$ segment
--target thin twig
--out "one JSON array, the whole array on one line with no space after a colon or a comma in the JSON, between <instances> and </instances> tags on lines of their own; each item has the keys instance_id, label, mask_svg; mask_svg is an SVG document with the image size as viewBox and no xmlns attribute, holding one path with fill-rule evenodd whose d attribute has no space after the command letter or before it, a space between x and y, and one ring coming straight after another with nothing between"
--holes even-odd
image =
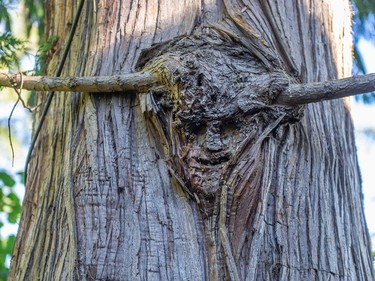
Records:
<instances>
[{"instance_id":1,"label":"thin twig","mask_svg":"<svg viewBox=\"0 0 375 281\"><path fill-rule=\"evenodd\" d=\"M20 82L17 81L16 76L17 75L13 75L10 77L10 81L14 89L18 96L18 98L22 103L23 107L29 111L31 114L36 108L40 105L38 105L34 107L29 107L26 103L22 97L23 81L23 76L22 72L19 72L20 78L19 80Z\"/></svg>"},{"instance_id":2,"label":"thin twig","mask_svg":"<svg viewBox=\"0 0 375 281\"><path fill-rule=\"evenodd\" d=\"M17 105L20 100L19 98L18 98L12 109L8 118L8 135L11 149L12 155L12 168L14 165L14 160L15 156L13 144L11 134L11 119L13 115L15 109Z\"/></svg>"}]
</instances>

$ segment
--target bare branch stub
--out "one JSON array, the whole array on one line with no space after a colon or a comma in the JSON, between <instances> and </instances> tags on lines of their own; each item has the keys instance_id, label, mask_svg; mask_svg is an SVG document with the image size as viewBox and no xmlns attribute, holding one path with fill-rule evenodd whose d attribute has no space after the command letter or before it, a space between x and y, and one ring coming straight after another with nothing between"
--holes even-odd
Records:
<instances>
[{"instance_id":1,"label":"bare branch stub","mask_svg":"<svg viewBox=\"0 0 375 281\"><path fill-rule=\"evenodd\" d=\"M375 73L330 81L302 84L293 84L284 90L274 102L277 104L292 106L324 101L325 100L331 100L375 91Z\"/></svg>"}]
</instances>

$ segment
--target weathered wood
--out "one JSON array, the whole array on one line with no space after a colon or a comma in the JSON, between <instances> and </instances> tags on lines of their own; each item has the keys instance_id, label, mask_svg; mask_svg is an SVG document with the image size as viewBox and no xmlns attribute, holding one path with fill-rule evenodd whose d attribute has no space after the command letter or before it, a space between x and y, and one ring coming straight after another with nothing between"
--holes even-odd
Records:
<instances>
[{"instance_id":1,"label":"weathered wood","mask_svg":"<svg viewBox=\"0 0 375 281\"><path fill-rule=\"evenodd\" d=\"M79 92L104 93L111 92L126 92L130 91L141 92L145 92L162 83L153 73L147 72L136 72L128 74L111 76L77 77L57 77L35 76L25 76L18 74L9 75L7 74L0 74L0 86L20 88L27 90L44 91ZM280 83L287 82L288 86L282 89L275 101L274 104L293 106L341 98L375 91L375 74L367 74L358 76L330 81L302 84L291 84L287 77L280 76Z\"/></svg>"},{"instance_id":2,"label":"weathered wood","mask_svg":"<svg viewBox=\"0 0 375 281\"><path fill-rule=\"evenodd\" d=\"M275 101L276 104L279 104L292 106L317 102L336 99L370 92L375 91L375 74L370 74L366 75L362 75L330 81L302 84L293 84L286 88L278 97Z\"/></svg>"},{"instance_id":3,"label":"weathered wood","mask_svg":"<svg viewBox=\"0 0 375 281\"><path fill-rule=\"evenodd\" d=\"M151 70L163 86L141 94L72 94L56 95L30 165L24 206L8 280L244 280L372 280L373 274L368 237L362 206L360 179L350 115L346 103L338 100L293 107L273 104L279 93L289 84L300 84L339 79L350 75L351 56L350 5L348 1L319 0L305 1L215 1L207 0L171 1L88 1L63 76L108 76L135 72L138 60L145 70ZM57 35L63 43L74 11L75 1L49 0L46 4L47 35ZM49 64L49 73L53 73L59 54L59 45Z\"/></svg>"},{"instance_id":4,"label":"weathered wood","mask_svg":"<svg viewBox=\"0 0 375 281\"><path fill-rule=\"evenodd\" d=\"M43 91L78 92L93 92L91 93L99 92L103 93L108 92L125 92L129 91L144 92L150 89L158 83L158 82L152 74L148 72L136 72L134 73L121 75L107 76L81 77L59 77L37 76L26 76L18 74L9 75L0 73L0 86L9 87L21 88L26 90Z\"/></svg>"}]
</instances>

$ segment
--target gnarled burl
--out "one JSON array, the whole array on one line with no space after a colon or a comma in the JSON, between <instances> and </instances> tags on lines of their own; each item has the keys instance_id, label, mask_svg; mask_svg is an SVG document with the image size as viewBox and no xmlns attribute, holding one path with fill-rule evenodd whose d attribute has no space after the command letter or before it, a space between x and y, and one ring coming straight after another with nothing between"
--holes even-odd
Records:
<instances>
[{"instance_id":1,"label":"gnarled burl","mask_svg":"<svg viewBox=\"0 0 375 281\"><path fill-rule=\"evenodd\" d=\"M163 86L141 94L107 93L65 93L54 98L30 162L24 205L8 280L195 280L265 280L269 281L332 280L371 280L373 273L369 238L364 217L360 179L351 118L347 104L342 100L332 100L298 107L276 106L279 91L291 89L288 85L327 81L350 76L351 56L351 13L348 0L253 1L221 0L103 1L86 1L62 77L91 77L121 75L147 70L158 76ZM56 35L60 38L57 49L62 48L76 7L73 0L47 0L46 36ZM59 60L58 51L51 59L47 75L51 76ZM297 104L280 99L281 103L290 106ZM40 112L34 117L39 120Z\"/></svg>"},{"instance_id":2,"label":"gnarled burl","mask_svg":"<svg viewBox=\"0 0 375 281\"><path fill-rule=\"evenodd\" d=\"M230 245L213 245L209 251L217 258L225 259L229 255L231 260L227 264L228 275L235 281L238 277L236 266L245 240L251 240L251 234L248 230L252 228L261 196L265 162L264 149L269 138L282 143L282 137L290 124L297 122L303 115L303 107L285 107L272 104L279 93L296 80L278 61L274 60L272 68L268 67L247 48L212 32L203 35L180 38L145 51L139 64L159 77L165 87L154 90L141 96L144 113L150 120L150 130L154 139L163 141L153 143L161 158L166 160L170 173L182 187L188 196L197 203L202 214L210 236L217 236L221 244L231 241ZM148 52L159 55L148 62L143 59L149 57ZM220 236L221 229L225 237Z\"/></svg>"}]
</instances>

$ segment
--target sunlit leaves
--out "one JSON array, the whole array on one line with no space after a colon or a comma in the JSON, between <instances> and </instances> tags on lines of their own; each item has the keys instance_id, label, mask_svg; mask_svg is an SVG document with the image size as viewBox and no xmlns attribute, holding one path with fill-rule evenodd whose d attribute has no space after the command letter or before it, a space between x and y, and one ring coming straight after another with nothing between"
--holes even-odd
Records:
<instances>
[{"instance_id":1,"label":"sunlit leaves","mask_svg":"<svg viewBox=\"0 0 375 281\"><path fill-rule=\"evenodd\" d=\"M56 45L58 41L58 37L56 36L51 36L44 42L40 43L38 51L36 55L36 74L39 75L45 74L47 67L48 62L48 58L51 58L55 50Z\"/></svg>"},{"instance_id":2,"label":"sunlit leaves","mask_svg":"<svg viewBox=\"0 0 375 281\"><path fill-rule=\"evenodd\" d=\"M6 280L9 270L8 266L15 240L15 235L9 235L9 231L5 231L7 227L18 222L21 211L21 203L19 198L15 192L16 181L13 176L4 170L0 170L0 229L2 232L0 238L0 280ZM11 19L10 12L14 5L18 3L18 1L12 0L0 0L0 26L2 29L3 33L0 33L0 68L10 68L19 65L19 56L22 51L24 51L24 42L11 34Z\"/></svg>"},{"instance_id":3,"label":"sunlit leaves","mask_svg":"<svg viewBox=\"0 0 375 281\"><path fill-rule=\"evenodd\" d=\"M7 173L3 171L0 171L0 180L2 181L2 185L0 185L0 186L4 186L4 185L9 187L13 187L15 185L16 181Z\"/></svg>"},{"instance_id":4,"label":"sunlit leaves","mask_svg":"<svg viewBox=\"0 0 375 281\"><path fill-rule=\"evenodd\" d=\"M17 1L11 0L0 0L0 24L3 29L5 33L0 34L0 67L4 68L4 67L8 68L19 64L18 52L24 49L24 42L14 37L11 33L11 22L10 11L16 2Z\"/></svg>"},{"instance_id":5,"label":"sunlit leaves","mask_svg":"<svg viewBox=\"0 0 375 281\"><path fill-rule=\"evenodd\" d=\"M21 211L21 203L19 199L14 190L16 184L16 180L9 173L4 170L0 170L0 229L4 228L6 224L7 225L15 224L18 222ZM15 235L9 235L6 237L0 237L0 280L5 280L8 272L8 268L7 259L10 259L15 239Z\"/></svg>"},{"instance_id":6,"label":"sunlit leaves","mask_svg":"<svg viewBox=\"0 0 375 281\"><path fill-rule=\"evenodd\" d=\"M8 273L9 269L7 266L7 257L9 260L12 251L16 236L14 235L10 235L4 239L0 239L0 253L2 253L0 256L0 280L6 280Z\"/></svg>"},{"instance_id":7,"label":"sunlit leaves","mask_svg":"<svg viewBox=\"0 0 375 281\"><path fill-rule=\"evenodd\" d=\"M11 175L4 171L0 171L0 212L6 215L7 222L13 224L18 221L21 210L21 203L18 197L14 192L14 187L16 182ZM5 223L1 221L0 217L0 221L3 225Z\"/></svg>"},{"instance_id":8,"label":"sunlit leaves","mask_svg":"<svg viewBox=\"0 0 375 281\"><path fill-rule=\"evenodd\" d=\"M0 67L4 67L9 68L13 66L17 66L19 64L19 60L18 53L19 52L24 50L24 43L23 41L16 38L9 33L4 33L6 34L0 34Z\"/></svg>"}]
</instances>

